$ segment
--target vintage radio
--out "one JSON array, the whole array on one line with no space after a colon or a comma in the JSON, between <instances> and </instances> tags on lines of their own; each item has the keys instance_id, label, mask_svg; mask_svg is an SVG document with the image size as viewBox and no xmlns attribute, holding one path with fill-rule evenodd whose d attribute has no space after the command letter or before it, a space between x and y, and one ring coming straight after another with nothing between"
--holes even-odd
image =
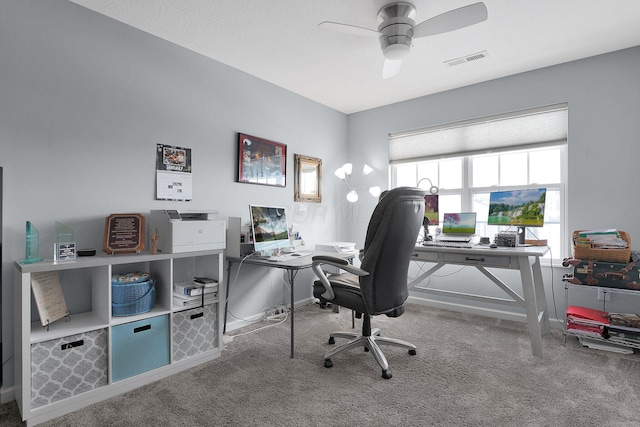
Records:
<instances>
[{"instance_id":1,"label":"vintage radio","mask_svg":"<svg viewBox=\"0 0 640 427\"><path fill-rule=\"evenodd\" d=\"M518 246L518 233L514 231L515 232L501 232L495 235L495 242L497 246L502 247L514 247Z\"/></svg>"}]
</instances>

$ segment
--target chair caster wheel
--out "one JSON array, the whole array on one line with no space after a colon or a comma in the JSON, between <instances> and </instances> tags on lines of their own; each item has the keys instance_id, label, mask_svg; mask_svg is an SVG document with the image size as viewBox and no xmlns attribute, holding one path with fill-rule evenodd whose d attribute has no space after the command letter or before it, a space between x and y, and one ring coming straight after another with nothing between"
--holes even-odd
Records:
<instances>
[{"instance_id":1,"label":"chair caster wheel","mask_svg":"<svg viewBox=\"0 0 640 427\"><path fill-rule=\"evenodd\" d=\"M418 352L414 349L412 349L408 351L409 355L415 356L417 353Z\"/></svg>"},{"instance_id":2,"label":"chair caster wheel","mask_svg":"<svg viewBox=\"0 0 640 427\"><path fill-rule=\"evenodd\" d=\"M324 362L324 366L327 368L331 368L333 365L332 361L329 359L325 359Z\"/></svg>"},{"instance_id":3,"label":"chair caster wheel","mask_svg":"<svg viewBox=\"0 0 640 427\"><path fill-rule=\"evenodd\" d=\"M335 339L334 337L330 337L328 341L328 344L332 345L335 344Z\"/></svg>"},{"instance_id":4,"label":"chair caster wheel","mask_svg":"<svg viewBox=\"0 0 640 427\"><path fill-rule=\"evenodd\" d=\"M392 378L392 374L390 370L382 370L382 376L384 379L388 379Z\"/></svg>"},{"instance_id":5,"label":"chair caster wheel","mask_svg":"<svg viewBox=\"0 0 640 427\"><path fill-rule=\"evenodd\" d=\"M367 347L364 347L364 352L368 352L371 350Z\"/></svg>"}]
</instances>

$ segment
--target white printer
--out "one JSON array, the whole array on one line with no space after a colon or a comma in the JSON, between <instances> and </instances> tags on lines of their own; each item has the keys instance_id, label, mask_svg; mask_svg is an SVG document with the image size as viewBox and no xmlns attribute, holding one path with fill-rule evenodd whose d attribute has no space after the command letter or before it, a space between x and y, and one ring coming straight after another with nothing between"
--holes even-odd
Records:
<instances>
[{"instance_id":1,"label":"white printer","mask_svg":"<svg viewBox=\"0 0 640 427\"><path fill-rule=\"evenodd\" d=\"M324 252L345 254L349 254L353 255L353 259L352 263L356 262L356 265L360 265L358 259L359 251L355 247L355 243L347 242L331 242L327 243L317 243L315 246L315 250L320 252ZM327 273L332 274L337 274L345 272L336 267L325 265L321 268Z\"/></svg>"},{"instance_id":2,"label":"white printer","mask_svg":"<svg viewBox=\"0 0 640 427\"><path fill-rule=\"evenodd\" d=\"M226 226L225 221L215 219L218 211L192 211L162 210L151 210L149 220L149 234L159 233L158 251L164 253L178 253L220 249L224 249L226 244Z\"/></svg>"},{"instance_id":3,"label":"white printer","mask_svg":"<svg viewBox=\"0 0 640 427\"><path fill-rule=\"evenodd\" d=\"M347 242L331 242L329 243L318 243L314 246L316 251L326 252L349 253L355 253L359 252L355 249L355 243Z\"/></svg>"}]
</instances>

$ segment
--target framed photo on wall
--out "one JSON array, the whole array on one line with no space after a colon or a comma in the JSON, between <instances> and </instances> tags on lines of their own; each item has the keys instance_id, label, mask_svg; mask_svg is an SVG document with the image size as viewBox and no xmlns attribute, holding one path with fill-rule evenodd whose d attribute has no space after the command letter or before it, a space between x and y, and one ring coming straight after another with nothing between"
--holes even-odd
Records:
<instances>
[{"instance_id":1,"label":"framed photo on wall","mask_svg":"<svg viewBox=\"0 0 640 427\"><path fill-rule=\"evenodd\" d=\"M286 171L287 149L285 144L280 143L238 132L238 182L284 187L286 186Z\"/></svg>"},{"instance_id":2,"label":"framed photo on wall","mask_svg":"<svg viewBox=\"0 0 640 427\"><path fill-rule=\"evenodd\" d=\"M294 154L294 202L301 202L322 203L321 191L322 171L322 159L298 154Z\"/></svg>"}]
</instances>

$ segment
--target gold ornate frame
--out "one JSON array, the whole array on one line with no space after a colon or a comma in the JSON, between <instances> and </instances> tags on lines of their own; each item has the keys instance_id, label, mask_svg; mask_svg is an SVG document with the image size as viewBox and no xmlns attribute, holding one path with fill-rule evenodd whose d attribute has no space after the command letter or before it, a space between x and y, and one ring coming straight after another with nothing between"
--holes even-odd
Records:
<instances>
[{"instance_id":1,"label":"gold ornate frame","mask_svg":"<svg viewBox=\"0 0 640 427\"><path fill-rule=\"evenodd\" d=\"M294 154L294 202L301 202L321 203L322 199L321 192L322 170L322 159L296 154Z\"/></svg>"}]
</instances>

